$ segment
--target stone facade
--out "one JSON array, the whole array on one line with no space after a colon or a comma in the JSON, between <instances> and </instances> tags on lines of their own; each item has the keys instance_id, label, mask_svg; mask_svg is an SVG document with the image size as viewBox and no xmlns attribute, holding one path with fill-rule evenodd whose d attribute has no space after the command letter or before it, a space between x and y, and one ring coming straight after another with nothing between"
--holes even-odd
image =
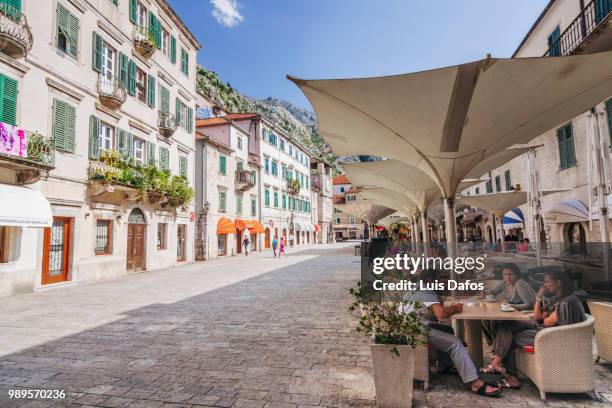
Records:
<instances>
[{"instance_id":1,"label":"stone facade","mask_svg":"<svg viewBox=\"0 0 612 408\"><path fill-rule=\"evenodd\" d=\"M125 274L128 270L128 257L135 257L130 270L149 270L167 267L193 259L193 228L192 207L160 206L163 201L144 199L136 189L115 185L92 184L89 174L90 167L104 150L120 150L132 160L165 166L172 175L184 175L192 186L194 146L193 113L195 106L195 61L199 44L165 0L151 0L144 2L133 2L54 0L45 1L23 0L20 8L30 27L32 46L26 57L0 54L0 72L4 82L15 83L17 90L14 125L54 140L55 165L37 181L24 188L40 190L51 204L55 228L47 230L21 227L0 227L3 238L3 252L11 254L0 265L0 296L43 288L43 282L72 283L106 279ZM7 184L20 184L14 169L0 161L0 181ZM130 221L137 219L144 225L132 236ZM147 52L138 46L143 40L150 46ZM19 172L22 181L29 172ZM160 123L161 111L167 112ZM5 116L1 121L12 121Z\"/></svg>"}]
</instances>

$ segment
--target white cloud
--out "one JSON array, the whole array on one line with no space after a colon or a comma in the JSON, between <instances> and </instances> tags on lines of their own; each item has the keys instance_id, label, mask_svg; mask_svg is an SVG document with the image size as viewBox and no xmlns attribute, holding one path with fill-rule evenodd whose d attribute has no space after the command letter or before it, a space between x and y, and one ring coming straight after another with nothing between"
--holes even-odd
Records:
<instances>
[{"instance_id":1,"label":"white cloud","mask_svg":"<svg viewBox=\"0 0 612 408\"><path fill-rule=\"evenodd\" d=\"M239 7L237 0L209 0L213 8L212 14L217 21L222 25L228 27L232 27L242 22L244 18L240 13L238 9Z\"/></svg>"}]
</instances>

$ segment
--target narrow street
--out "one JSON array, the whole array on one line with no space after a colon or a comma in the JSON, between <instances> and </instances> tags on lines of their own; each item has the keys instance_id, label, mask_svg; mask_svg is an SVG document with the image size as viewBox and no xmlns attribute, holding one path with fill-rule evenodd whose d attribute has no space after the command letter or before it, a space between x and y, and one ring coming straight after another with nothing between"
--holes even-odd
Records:
<instances>
[{"instance_id":1,"label":"narrow street","mask_svg":"<svg viewBox=\"0 0 612 408\"><path fill-rule=\"evenodd\" d=\"M346 310L350 300L346 289L359 278L358 257L353 257L352 244L337 244L289 250L289 258L275 259L268 253L229 258L139 274L108 282L86 284L12 297L0 300L0 394L6 399L8 389L63 389L68 395L62 403L42 401L33 402L0 400L0 406L82 406L129 407L188 406L275 408L306 406L367 406L375 404L368 343L352 331L355 322Z\"/></svg>"}]
</instances>

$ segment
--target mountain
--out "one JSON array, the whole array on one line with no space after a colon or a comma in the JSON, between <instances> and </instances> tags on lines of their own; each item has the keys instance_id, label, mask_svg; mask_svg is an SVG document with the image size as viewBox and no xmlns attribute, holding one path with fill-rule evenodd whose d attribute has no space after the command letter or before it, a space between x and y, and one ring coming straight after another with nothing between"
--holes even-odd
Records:
<instances>
[{"instance_id":1,"label":"mountain","mask_svg":"<svg viewBox=\"0 0 612 408\"><path fill-rule=\"evenodd\" d=\"M273 97L260 100L242 94L220 78L218 74L199 65L197 71L197 90L210 98L226 110L230 112L253 112L259 114L278 126L289 135L299 141L308 148L313 155L332 163L336 160L330 148L318 134L316 117L313 112L283 100Z\"/></svg>"}]
</instances>

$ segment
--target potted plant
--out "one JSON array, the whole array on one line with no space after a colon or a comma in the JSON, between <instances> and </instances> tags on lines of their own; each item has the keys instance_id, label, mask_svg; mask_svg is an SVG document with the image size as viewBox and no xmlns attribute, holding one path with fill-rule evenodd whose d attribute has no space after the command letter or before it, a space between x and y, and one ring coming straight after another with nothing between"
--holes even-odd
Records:
<instances>
[{"instance_id":1,"label":"potted plant","mask_svg":"<svg viewBox=\"0 0 612 408\"><path fill-rule=\"evenodd\" d=\"M356 330L372 339L374 343L370 344L377 404L381 408L410 408L412 404L412 394L416 347L427 343L427 329L418 318L417 311L422 305L404 301L401 292L389 292L384 294L384 301L376 301L373 295L368 295L365 288L359 281L356 286L348 291L354 299L349 309L352 313L359 309L361 316Z\"/></svg>"}]
</instances>

